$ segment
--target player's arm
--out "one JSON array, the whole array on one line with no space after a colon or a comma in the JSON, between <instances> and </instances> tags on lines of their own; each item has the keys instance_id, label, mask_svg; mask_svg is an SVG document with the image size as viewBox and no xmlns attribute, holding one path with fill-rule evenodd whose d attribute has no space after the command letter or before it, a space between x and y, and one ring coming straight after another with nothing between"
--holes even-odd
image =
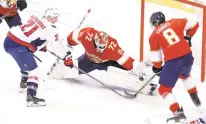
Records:
<instances>
[{"instance_id":1,"label":"player's arm","mask_svg":"<svg viewBox=\"0 0 206 124\"><path fill-rule=\"evenodd\" d=\"M161 72L162 68L162 55L161 50L156 40L151 36L149 40L150 46L151 60L153 64L153 69L152 67L153 72L159 74Z\"/></svg>"},{"instance_id":2,"label":"player's arm","mask_svg":"<svg viewBox=\"0 0 206 124\"><path fill-rule=\"evenodd\" d=\"M62 58L64 58L67 54L68 51L72 51L71 50L67 45L65 42L66 42L62 36L62 34L58 32L58 29L54 28L47 28L49 29L44 29L43 33L42 31L41 34L41 39L46 39L47 42L46 49L48 49L55 53ZM39 46L38 49L40 50L45 51L45 46L43 43L40 48Z\"/></svg>"},{"instance_id":3,"label":"player's arm","mask_svg":"<svg viewBox=\"0 0 206 124\"><path fill-rule=\"evenodd\" d=\"M25 0L16 0L18 1L14 0L9 0L11 1L6 2L8 1L2 1L0 4L1 4L0 8L0 12L1 16L4 16L11 17L15 15L16 15L17 11L18 8L20 11L21 11L27 7L27 4Z\"/></svg>"},{"instance_id":4,"label":"player's arm","mask_svg":"<svg viewBox=\"0 0 206 124\"><path fill-rule=\"evenodd\" d=\"M113 39L111 40L113 41L109 42L108 49L109 49L115 54L109 54L114 57L111 58L114 58L115 61L117 61L117 63L123 67L123 68L127 70L131 70L133 69L133 65L134 59L130 56L126 54L118 44L116 40L112 38L111 37L109 38L110 40Z\"/></svg>"},{"instance_id":5,"label":"player's arm","mask_svg":"<svg viewBox=\"0 0 206 124\"><path fill-rule=\"evenodd\" d=\"M85 29L79 28L74 30L68 35L67 40L68 45L73 46L75 46L81 43L81 41L79 40L81 36L82 36L84 32L82 31Z\"/></svg>"},{"instance_id":6,"label":"player's arm","mask_svg":"<svg viewBox=\"0 0 206 124\"><path fill-rule=\"evenodd\" d=\"M185 24L186 22L184 30L186 31L186 35L192 37L196 32L199 26L199 24L195 18L189 18L191 19L185 18L184 20Z\"/></svg>"},{"instance_id":7,"label":"player's arm","mask_svg":"<svg viewBox=\"0 0 206 124\"><path fill-rule=\"evenodd\" d=\"M183 24L185 27L184 26L184 31L186 31L186 36L184 36L184 39L187 40L188 43L190 47L192 46L191 39L192 37L196 32L199 26L199 24L195 18L189 18L191 19L185 18L181 20Z\"/></svg>"}]
</instances>

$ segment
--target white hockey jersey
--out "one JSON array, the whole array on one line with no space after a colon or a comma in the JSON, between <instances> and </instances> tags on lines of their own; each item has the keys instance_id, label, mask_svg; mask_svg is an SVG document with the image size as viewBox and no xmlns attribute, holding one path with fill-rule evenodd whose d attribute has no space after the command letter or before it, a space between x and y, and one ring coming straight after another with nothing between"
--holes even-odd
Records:
<instances>
[{"instance_id":1,"label":"white hockey jersey","mask_svg":"<svg viewBox=\"0 0 206 124\"><path fill-rule=\"evenodd\" d=\"M36 52L34 51L39 50L49 43L52 46L62 47L66 47L61 44L62 37L60 40L59 36L58 31L56 27L51 25L45 18L40 18L36 16L32 15L33 16L30 16L26 23L21 24L23 25L12 27L10 30L7 36L15 42L23 46L25 46L29 48L32 52ZM62 52L56 54L60 54L61 57L64 57L66 54L65 48L62 48L60 51L58 47L58 52Z\"/></svg>"}]
</instances>

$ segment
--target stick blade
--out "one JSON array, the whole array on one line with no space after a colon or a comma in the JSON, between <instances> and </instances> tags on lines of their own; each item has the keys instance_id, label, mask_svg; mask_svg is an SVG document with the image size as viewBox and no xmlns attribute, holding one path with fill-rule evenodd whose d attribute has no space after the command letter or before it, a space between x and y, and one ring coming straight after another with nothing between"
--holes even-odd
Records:
<instances>
[{"instance_id":1,"label":"stick blade","mask_svg":"<svg viewBox=\"0 0 206 124\"><path fill-rule=\"evenodd\" d=\"M127 91L124 90L124 92L127 97L128 98L132 99L136 98L136 94L132 94L127 92Z\"/></svg>"}]
</instances>

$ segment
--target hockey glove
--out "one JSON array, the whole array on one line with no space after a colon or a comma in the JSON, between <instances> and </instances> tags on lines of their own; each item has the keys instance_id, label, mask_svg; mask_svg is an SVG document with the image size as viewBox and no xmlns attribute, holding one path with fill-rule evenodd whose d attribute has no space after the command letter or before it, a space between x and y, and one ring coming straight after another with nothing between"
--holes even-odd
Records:
<instances>
[{"instance_id":1,"label":"hockey glove","mask_svg":"<svg viewBox=\"0 0 206 124\"><path fill-rule=\"evenodd\" d=\"M192 47L191 38L190 36L184 36L184 39L187 40L189 46Z\"/></svg>"},{"instance_id":2,"label":"hockey glove","mask_svg":"<svg viewBox=\"0 0 206 124\"><path fill-rule=\"evenodd\" d=\"M19 10L21 11L25 9L26 7L27 9L27 4L25 0L18 0L17 3L17 8L21 9Z\"/></svg>"},{"instance_id":3,"label":"hockey glove","mask_svg":"<svg viewBox=\"0 0 206 124\"><path fill-rule=\"evenodd\" d=\"M164 67L159 68L155 68L153 65L152 70L157 76L160 76L161 72L163 68Z\"/></svg>"},{"instance_id":4,"label":"hockey glove","mask_svg":"<svg viewBox=\"0 0 206 124\"><path fill-rule=\"evenodd\" d=\"M73 67L73 62L71 52L67 52L67 54L64 58L64 65L71 68Z\"/></svg>"},{"instance_id":5,"label":"hockey glove","mask_svg":"<svg viewBox=\"0 0 206 124\"><path fill-rule=\"evenodd\" d=\"M0 19L0 25L2 23L2 19ZM0 18L2 18L2 16L4 15L0 14Z\"/></svg>"},{"instance_id":6,"label":"hockey glove","mask_svg":"<svg viewBox=\"0 0 206 124\"><path fill-rule=\"evenodd\" d=\"M43 52L47 52L47 46L44 46L44 47L39 50L39 51Z\"/></svg>"}]
</instances>

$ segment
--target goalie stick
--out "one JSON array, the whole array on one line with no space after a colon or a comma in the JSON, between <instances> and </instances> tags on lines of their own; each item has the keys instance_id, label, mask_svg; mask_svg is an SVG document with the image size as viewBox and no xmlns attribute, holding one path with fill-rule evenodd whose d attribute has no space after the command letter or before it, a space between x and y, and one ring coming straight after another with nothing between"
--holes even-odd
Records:
<instances>
[{"instance_id":1,"label":"goalie stick","mask_svg":"<svg viewBox=\"0 0 206 124\"><path fill-rule=\"evenodd\" d=\"M132 99L134 98L127 95L122 94L113 89L101 81L91 75L87 73L83 70L79 68L74 65L73 66L74 68L86 75L94 80L98 82L113 92L120 96L124 98L131 99ZM57 57L58 59L63 60L65 60L61 58L57 55L49 50L46 51Z\"/></svg>"},{"instance_id":2,"label":"goalie stick","mask_svg":"<svg viewBox=\"0 0 206 124\"><path fill-rule=\"evenodd\" d=\"M50 69L47 73L47 75L50 75L53 71L56 65L60 60L60 58L57 58L56 60L50 68ZM76 28L80 28L83 23L90 12L92 10L90 9L89 8L87 12L81 21L78 27Z\"/></svg>"},{"instance_id":3,"label":"goalie stick","mask_svg":"<svg viewBox=\"0 0 206 124\"><path fill-rule=\"evenodd\" d=\"M132 99L137 97L138 94L141 93L141 92L151 81L152 80L155 78L156 74L153 74L151 78L147 80L143 86L134 94L128 93L128 92L124 90L124 92L128 97Z\"/></svg>"}]
</instances>

